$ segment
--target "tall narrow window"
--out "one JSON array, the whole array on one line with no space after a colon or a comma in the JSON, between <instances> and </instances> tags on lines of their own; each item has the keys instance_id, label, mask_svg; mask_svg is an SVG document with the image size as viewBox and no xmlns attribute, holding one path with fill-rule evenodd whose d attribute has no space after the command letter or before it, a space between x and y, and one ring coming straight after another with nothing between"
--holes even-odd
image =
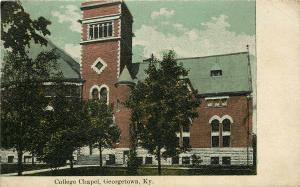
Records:
<instances>
[{"instance_id":1,"label":"tall narrow window","mask_svg":"<svg viewBox=\"0 0 300 187\"><path fill-rule=\"evenodd\" d=\"M94 88L92 91L92 99L94 100L98 100L99 98L99 92L97 88Z\"/></svg>"},{"instance_id":2,"label":"tall narrow window","mask_svg":"<svg viewBox=\"0 0 300 187\"><path fill-rule=\"evenodd\" d=\"M107 90L104 86L102 89L101 87L100 94L100 100L101 100L107 103L107 98L108 100L107 95Z\"/></svg>"},{"instance_id":3,"label":"tall narrow window","mask_svg":"<svg viewBox=\"0 0 300 187\"><path fill-rule=\"evenodd\" d=\"M112 22L109 22L111 23L107 23L109 24L108 29L108 36L112 36L112 30L113 30L112 26Z\"/></svg>"},{"instance_id":4,"label":"tall narrow window","mask_svg":"<svg viewBox=\"0 0 300 187\"><path fill-rule=\"evenodd\" d=\"M99 29L99 25L95 25L94 28L94 36L95 38L99 38L99 31L98 33Z\"/></svg>"},{"instance_id":5,"label":"tall narrow window","mask_svg":"<svg viewBox=\"0 0 300 187\"><path fill-rule=\"evenodd\" d=\"M90 25L89 28L89 39L93 39L94 37L94 30L93 32L94 28L93 30L93 25Z\"/></svg>"},{"instance_id":6,"label":"tall narrow window","mask_svg":"<svg viewBox=\"0 0 300 187\"><path fill-rule=\"evenodd\" d=\"M212 143L211 142L212 147L218 147L220 146L219 141L219 121L215 119L215 121L214 119L211 123L211 141Z\"/></svg>"},{"instance_id":7,"label":"tall narrow window","mask_svg":"<svg viewBox=\"0 0 300 187\"><path fill-rule=\"evenodd\" d=\"M231 127L231 123L229 119L224 119L222 123L223 128L221 129L223 129L222 136L223 147L230 147L230 139L231 131L230 133Z\"/></svg>"},{"instance_id":8,"label":"tall narrow window","mask_svg":"<svg viewBox=\"0 0 300 187\"><path fill-rule=\"evenodd\" d=\"M219 121L217 120L213 120L211 124L212 128L212 132L219 132Z\"/></svg>"},{"instance_id":9,"label":"tall narrow window","mask_svg":"<svg viewBox=\"0 0 300 187\"><path fill-rule=\"evenodd\" d=\"M188 137L183 137L183 146L185 147L189 147L190 145L190 138Z\"/></svg>"},{"instance_id":10,"label":"tall narrow window","mask_svg":"<svg viewBox=\"0 0 300 187\"><path fill-rule=\"evenodd\" d=\"M107 37L108 24L106 22L104 25L104 32L103 37Z\"/></svg>"}]
</instances>

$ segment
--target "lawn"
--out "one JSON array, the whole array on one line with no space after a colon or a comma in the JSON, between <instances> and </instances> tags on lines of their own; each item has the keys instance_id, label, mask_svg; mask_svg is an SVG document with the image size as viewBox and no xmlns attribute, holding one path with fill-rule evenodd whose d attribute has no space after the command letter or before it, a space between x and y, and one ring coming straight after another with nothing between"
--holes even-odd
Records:
<instances>
[{"instance_id":1,"label":"lawn","mask_svg":"<svg viewBox=\"0 0 300 187\"><path fill-rule=\"evenodd\" d=\"M162 168L162 175L254 175L256 174L255 170L248 167L241 167L228 167L224 168L218 167L208 167L183 169L173 168ZM74 168L72 172L70 168L66 169L32 174L29 176L124 176L128 175L125 167L105 167L101 168L96 166L91 166L89 167ZM152 168L140 167L138 170L138 175L143 176L150 176L157 175L157 168Z\"/></svg>"},{"instance_id":2,"label":"lawn","mask_svg":"<svg viewBox=\"0 0 300 187\"><path fill-rule=\"evenodd\" d=\"M18 168L17 164L1 164L0 167L0 173L3 174L9 173L13 173L17 172L17 166ZM45 164L33 164L35 165L29 164L23 164L23 170L26 171L42 169L49 168L49 166Z\"/></svg>"}]
</instances>

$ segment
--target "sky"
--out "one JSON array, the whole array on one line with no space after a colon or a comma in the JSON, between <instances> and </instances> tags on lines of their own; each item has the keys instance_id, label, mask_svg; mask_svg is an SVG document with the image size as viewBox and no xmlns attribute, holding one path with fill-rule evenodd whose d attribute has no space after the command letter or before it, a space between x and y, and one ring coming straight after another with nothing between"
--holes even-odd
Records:
<instances>
[{"instance_id":1,"label":"sky","mask_svg":"<svg viewBox=\"0 0 300 187\"><path fill-rule=\"evenodd\" d=\"M187 0L159 1L150 0L146 1L129 0L125 1L134 18L133 29L135 36L133 39L133 62L141 62L144 58L149 58L152 53L158 58L164 50L174 49L178 57L193 57L242 52L246 51L246 45L250 46L252 77L253 75L254 118L256 118L256 64L255 53L256 49L255 6L255 1L239 0L197 0L191 1ZM81 26L78 21L81 17L80 3L85 1L80 0L56 1L23 0L22 3L26 11L34 18L42 16L51 21L52 23L49 27L51 34L49 38L52 42L69 54L80 63L80 56ZM256 132L256 120L254 120L253 131Z\"/></svg>"},{"instance_id":2,"label":"sky","mask_svg":"<svg viewBox=\"0 0 300 187\"><path fill-rule=\"evenodd\" d=\"M255 54L255 1L247 1L243 0L235 1L207 1L182 1L125 1L134 18L133 30L135 34L133 41L133 56L134 62L138 62L152 54L158 56L165 50L173 49L179 57L190 57L211 55L246 51L246 45L249 44L251 54ZM85 1L78 0L76 1L47 1L27 0L22 2L25 9L34 18L41 16L45 17L53 23L48 27L51 32L50 40L80 62L80 40L81 25L77 20L81 19L80 3Z\"/></svg>"}]
</instances>

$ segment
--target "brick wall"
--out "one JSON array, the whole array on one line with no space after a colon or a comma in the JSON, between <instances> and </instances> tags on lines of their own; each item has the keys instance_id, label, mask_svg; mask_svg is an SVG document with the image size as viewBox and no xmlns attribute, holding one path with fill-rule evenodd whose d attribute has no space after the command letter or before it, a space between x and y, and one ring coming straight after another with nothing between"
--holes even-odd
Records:
<instances>
[{"instance_id":1,"label":"brick wall","mask_svg":"<svg viewBox=\"0 0 300 187\"><path fill-rule=\"evenodd\" d=\"M251 114L248 122L248 114L249 114L247 106L248 98L245 96L230 96L227 103L227 106L215 108L216 107L207 107L206 102L204 98L201 100L201 104L198 110L199 116L198 118L194 120L193 124L190 130L190 143L193 148L211 148L211 124L209 124L209 121L212 116L216 115L220 117L227 115L231 116L234 122L231 126L231 140L230 147L247 147L247 139L248 123L249 125L249 131L251 135L252 129L252 116ZM249 147L251 144L251 137L249 137ZM252 109L249 106L250 115ZM220 145L222 145L222 141L220 137ZM252 105L250 100L250 106Z\"/></svg>"},{"instance_id":2,"label":"brick wall","mask_svg":"<svg viewBox=\"0 0 300 187\"><path fill-rule=\"evenodd\" d=\"M83 19L93 17L103 16L115 14L120 14L121 12L121 6L120 1L119 3L103 4L102 6L82 8L83 10ZM89 2L88 2L80 4L83 6L94 4L96 4L97 3Z\"/></svg>"},{"instance_id":3,"label":"brick wall","mask_svg":"<svg viewBox=\"0 0 300 187\"><path fill-rule=\"evenodd\" d=\"M114 113L116 122L121 131L120 142L115 147L129 147L129 131L128 129L130 121L130 111L121 104L119 112L116 110L117 100L121 103L125 102L130 93L131 88L125 85L115 85L118 81L118 76L125 64L131 64L132 30L132 19L131 15L125 12L120 19L113 20L114 26L113 37L121 37L122 39L107 40L101 41L94 41L86 43L82 43L82 74L85 81L83 88L83 99L85 100L89 99L91 87L95 85L100 86L104 84L109 87L109 103L114 106ZM83 19L94 17L117 14L121 13L121 3L113 3L104 5L91 7L82 8L83 12ZM91 68L92 64L100 57L108 66L99 74ZM82 40L87 42L87 24L82 24ZM82 6L88 5L90 3L83 3Z\"/></svg>"}]
</instances>

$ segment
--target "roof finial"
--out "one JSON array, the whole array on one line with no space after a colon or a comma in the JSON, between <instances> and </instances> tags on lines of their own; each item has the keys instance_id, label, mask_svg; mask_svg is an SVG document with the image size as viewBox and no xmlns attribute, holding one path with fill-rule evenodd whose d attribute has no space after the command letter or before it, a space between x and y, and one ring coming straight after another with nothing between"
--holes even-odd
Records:
<instances>
[{"instance_id":1,"label":"roof finial","mask_svg":"<svg viewBox=\"0 0 300 187\"><path fill-rule=\"evenodd\" d=\"M246 47L248 54L249 52L249 44L247 44Z\"/></svg>"}]
</instances>

